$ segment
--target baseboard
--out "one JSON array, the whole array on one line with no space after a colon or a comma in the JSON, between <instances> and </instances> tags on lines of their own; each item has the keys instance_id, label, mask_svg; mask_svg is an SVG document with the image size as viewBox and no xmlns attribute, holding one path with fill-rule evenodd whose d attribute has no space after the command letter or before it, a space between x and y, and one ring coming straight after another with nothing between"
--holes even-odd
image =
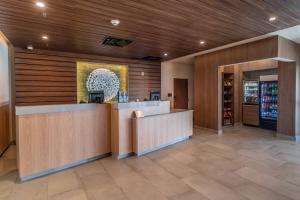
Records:
<instances>
[{"instance_id":1,"label":"baseboard","mask_svg":"<svg viewBox=\"0 0 300 200\"><path fill-rule=\"evenodd\" d=\"M292 136L287 135L279 133L276 134L277 137L285 139L294 141L298 143L300 143L300 135Z\"/></svg>"},{"instance_id":2,"label":"baseboard","mask_svg":"<svg viewBox=\"0 0 300 200\"><path fill-rule=\"evenodd\" d=\"M205 131L211 132L215 133L219 135L222 135L223 131L222 129L220 130L211 129L203 127L195 126L194 127L195 129L199 129Z\"/></svg>"},{"instance_id":3,"label":"baseboard","mask_svg":"<svg viewBox=\"0 0 300 200\"><path fill-rule=\"evenodd\" d=\"M65 165L61 167L59 167L45 171L38 173L37 173L27 176L20 177L20 181L23 182L35 179L41 177L51 174L67 169L71 168L84 164L97 160L103 158L111 156L111 153L108 153L101 155L90 158L76 162Z\"/></svg>"},{"instance_id":4,"label":"baseboard","mask_svg":"<svg viewBox=\"0 0 300 200\"><path fill-rule=\"evenodd\" d=\"M131 156L134 156L134 153L132 152L128 153L127 153L120 155L118 155L114 153L113 152L112 157L118 160L121 160L127 158Z\"/></svg>"},{"instance_id":5,"label":"baseboard","mask_svg":"<svg viewBox=\"0 0 300 200\"><path fill-rule=\"evenodd\" d=\"M236 122L235 124L234 122L234 127L242 127L243 125L243 123L241 122Z\"/></svg>"},{"instance_id":6,"label":"baseboard","mask_svg":"<svg viewBox=\"0 0 300 200\"><path fill-rule=\"evenodd\" d=\"M135 155L139 157L150 153L155 151L160 150L167 147L171 146L184 141L189 139L193 136L187 136L189 137L185 137L179 138L169 143L165 144L163 144L152 149L145 151L144 151L140 153L135 153Z\"/></svg>"}]
</instances>

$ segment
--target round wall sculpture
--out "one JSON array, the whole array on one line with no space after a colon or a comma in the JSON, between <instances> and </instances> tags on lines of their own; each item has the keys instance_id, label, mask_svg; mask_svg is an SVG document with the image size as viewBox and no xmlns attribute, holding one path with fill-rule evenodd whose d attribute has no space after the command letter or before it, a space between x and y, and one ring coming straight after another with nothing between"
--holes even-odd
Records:
<instances>
[{"instance_id":1,"label":"round wall sculpture","mask_svg":"<svg viewBox=\"0 0 300 200\"><path fill-rule=\"evenodd\" d=\"M86 84L87 89L89 92L100 91L104 91L104 101L106 102L112 100L118 93L120 85L120 81L115 73L107 69L100 69L102 68L92 71L89 75Z\"/></svg>"}]
</instances>

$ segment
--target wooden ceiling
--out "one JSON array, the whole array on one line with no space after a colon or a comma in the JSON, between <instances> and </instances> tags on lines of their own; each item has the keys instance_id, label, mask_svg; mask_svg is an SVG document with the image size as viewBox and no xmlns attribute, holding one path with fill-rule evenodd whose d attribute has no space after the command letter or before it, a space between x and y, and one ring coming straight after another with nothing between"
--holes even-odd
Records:
<instances>
[{"instance_id":1,"label":"wooden ceiling","mask_svg":"<svg viewBox=\"0 0 300 200\"><path fill-rule=\"evenodd\" d=\"M42 9L35 6L36 0L0 0L0 30L4 33L14 46L25 47L31 43L35 48L94 54L116 57L137 58L148 56L163 56L164 52L168 53L167 59L175 58L219 46L258 36L271 32L300 24L300 0L294 0L44 0L46 7ZM105 36L113 36L133 40L131 44L124 48L101 46L101 42ZM121 19L120 25L115 27L110 24L111 19ZM43 41L40 37L44 34L49 35L49 41ZM279 19L273 23L268 20L270 16L275 16ZM200 40L205 40L206 45L200 45ZM47 17L41 15L46 11Z\"/></svg>"}]
</instances>

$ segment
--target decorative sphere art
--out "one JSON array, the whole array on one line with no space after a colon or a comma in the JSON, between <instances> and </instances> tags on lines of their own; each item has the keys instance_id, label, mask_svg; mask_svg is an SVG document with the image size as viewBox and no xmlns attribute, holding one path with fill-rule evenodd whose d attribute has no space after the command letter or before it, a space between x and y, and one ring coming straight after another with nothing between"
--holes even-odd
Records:
<instances>
[{"instance_id":1,"label":"decorative sphere art","mask_svg":"<svg viewBox=\"0 0 300 200\"><path fill-rule=\"evenodd\" d=\"M104 100L105 102L109 101L114 98L117 94L119 90L120 84L119 80L116 74L113 72L107 69L100 68L93 71L89 74L86 84L87 90L90 92L101 91L101 89L104 93Z\"/></svg>"}]
</instances>

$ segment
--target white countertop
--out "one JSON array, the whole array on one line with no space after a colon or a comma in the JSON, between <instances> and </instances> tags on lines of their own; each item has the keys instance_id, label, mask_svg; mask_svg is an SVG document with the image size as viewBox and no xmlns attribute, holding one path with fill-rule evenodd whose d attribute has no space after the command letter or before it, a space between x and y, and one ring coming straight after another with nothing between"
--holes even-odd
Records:
<instances>
[{"instance_id":1,"label":"white countertop","mask_svg":"<svg viewBox=\"0 0 300 200\"><path fill-rule=\"evenodd\" d=\"M114 103L113 106L114 109L129 109L131 108L136 109L144 107L148 107L157 106L161 105L163 103L167 103L171 104L170 103L169 101L139 101L141 102L136 102L120 103Z\"/></svg>"},{"instance_id":2,"label":"white countertop","mask_svg":"<svg viewBox=\"0 0 300 200\"><path fill-rule=\"evenodd\" d=\"M159 106L163 103L164 104L170 104L170 102L168 101L143 101L139 102L118 103L97 104L70 104L50 105L46 105L26 106L16 106L16 115L23 115L42 114L60 112L65 112L80 111L94 109L98 106L101 106L112 105L114 109L131 109L129 108L136 109L142 108L144 107Z\"/></svg>"},{"instance_id":3,"label":"white countertop","mask_svg":"<svg viewBox=\"0 0 300 200\"><path fill-rule=\"evenodd\" d=\"M175 110L171 110L170 112L166 113L162 113L150 115L149 115L144 116L140 117L133 118L138 120L141 119L142 119L154 117L164 115L175 114L185 112L194 112L194 110L192 109L177 109Z\"/></svg>"},{"instance_id":4,"label":"white countertop","mask_svg":"<svg viewBox=\"0 0 300 200\"><path fill-rule=\"evenodd\" d=\"M80 111L94 109L98 106L108 105L106 104L63 104L59 105L50 105L30 106L16 106L16 115L25 115L38 114L42 114L58 112L65 112Z\"/></svg>"}]
</instances>

